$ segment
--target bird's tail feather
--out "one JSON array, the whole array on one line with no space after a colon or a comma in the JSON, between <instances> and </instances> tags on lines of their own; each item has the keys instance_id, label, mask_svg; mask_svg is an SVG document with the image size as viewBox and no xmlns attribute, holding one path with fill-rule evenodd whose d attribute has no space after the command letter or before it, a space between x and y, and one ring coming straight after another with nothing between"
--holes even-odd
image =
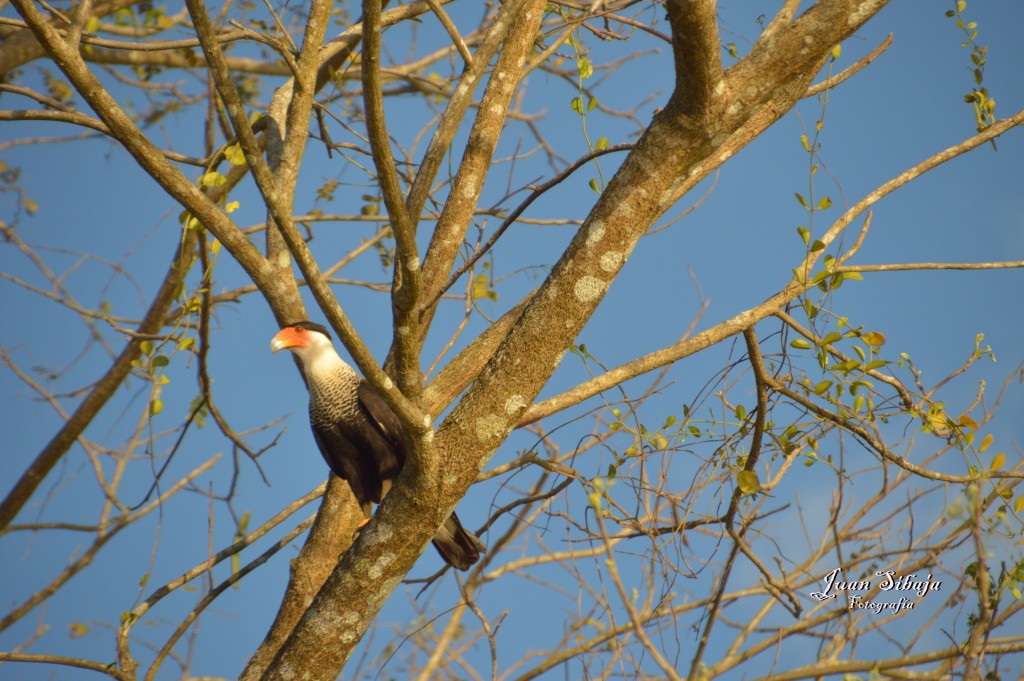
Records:
<instances>
[{"instance_id":1,"label":"bird's tail feather","mask_svg":"<svg viewBox=\"0 0 1024 681\"><path fill-rule=\"evenodd\" d=\"M450 565L462 571L466 570L479 560L481 553L485 552L486 547L480 539L463 527L456 514L452 513L434 536L433 543L444 560Z\"/></svg>"}]
</instances>

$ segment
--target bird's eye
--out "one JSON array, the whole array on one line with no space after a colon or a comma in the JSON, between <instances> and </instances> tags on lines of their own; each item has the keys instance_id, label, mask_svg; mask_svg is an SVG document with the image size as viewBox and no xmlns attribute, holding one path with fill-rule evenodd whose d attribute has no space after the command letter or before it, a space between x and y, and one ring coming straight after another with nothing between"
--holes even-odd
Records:
<instances>
[{"instance_id":1,"label":"bird's eye","mask_svg":"<svg viewBox=\"0 0 1024 681\"><path fill-rule=\"evenodd\" d=\"M301 326L296 326L295 328L294 326L294 331L297 333L303 333L305 329Z\"/></svg>"}]
</instances>

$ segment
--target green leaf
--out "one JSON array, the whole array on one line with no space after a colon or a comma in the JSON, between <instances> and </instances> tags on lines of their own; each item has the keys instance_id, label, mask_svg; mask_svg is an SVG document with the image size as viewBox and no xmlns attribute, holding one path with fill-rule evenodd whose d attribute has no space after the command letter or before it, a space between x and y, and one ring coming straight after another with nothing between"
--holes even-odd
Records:
<instances>
[{"instance_id":1,"label":"green leaf","mask_svg":"<svg viewBox=\"0 0 1024 681\"><path fill-rule=\"evenodd\" d=\"M169 365L169 360L166 356L162 355L158 355L152 359L152 366L157 367L163 367Z\"/></svg>"},{"instance_id":2,"label":"green leaf","mask_svg":"<svg viewBox=\"0 0 1024 681\"><path fill-rule=\"evenodd\" d=\"M801 144L806 151L810 152L810 146L808 138L806 134L800 135Z\"/></svg>"},{"instance_id":3,"label":"green leaf","mask_svg":"<svg viewBox=\"0 0 1024 681\"><path fill-rule=\"evenodd\" d=\"M68 625L69 637L74 640L82 638L90 632L90 626L76 622L73 622Z\"/></svg>"},{"instance_id":4,"label":"green leaf","mask_svg":"<svg viewBox=\"0 0 1024 681\"><path fill-rule=\"evenodd\" d=\"M576 97L571 100L570 105L572 110L576 113L581 115L584 113L583 108L582 101L580 97Z\"/></svg>"},{"instance_id":5,"label":"green leaf","mask_svg":"<svg viewBox=\"0 0 1024 681\"><path fill-rule=\"evenodd\" d=\"M747 415L747 411L743 405L739 405L734 409L736 417L740 421L744 421Z\"/></svg>"},{"instance_id":6,"label":"green leaf","mask_svg":"<svg viewBox=\"0 0 1024 681\"><path fill-rule=\"evenodd\" d=\"M827 209L831 207L832 203L831 199L827 196L823 196L818 203L817 208L819 210L823 210Z\"/></svg>"},{"instance_id":7,"label":"green leaf","mask_svg":"<svg viewBox=\"0 0 1024 681\"><path fill-rule=\"evenodd\" d=\"M199 182L199 185L205 187L214 187L223 185L227 183L227 178L219 172L213 171L203 175Z\"/></svg>"},{"instance_id":8,"label":"green leaf","mask_svg":"<svg viewBox=\"0 0 1024 681\"><path fill-rule=\"evenodd\" d=\"M479 274L474 279L474 298L478 299L487 298L497 301L498 297L497 292L493 290L492 283L487 274Z\"/></svg>"},{"instance_id":9,"label":"green leaf","mask_svg":"<svg viewBox=\"0 0 1024 681\"><path fill-rule=\"evenodd\" d=\"M809 299L804 299L804 307L805 313L809 319L815 319L818 313L818 309L816 305Z\"/></svg>"},{"instance_id":10,"label":"green leaf","mask_svg":"<svg viewBox=\"0 0 1024 681\"><path fill-rule=\"evenodd\" d=\"M790 346L796 349L806 350L812 348L812 345L807 340L798 338L790 342Z\"/></svg>"},{"instance_id":11,"label":"green leaf","mask_svg":"<svg viewBox=\"0 0 1024 681\"><path fill-rule=\"evenodd\" d=\"M803 226L800 226L796 229L799 235L806 246L810 243L810 230Z\"/></svg>"},{"instance_id":12,"label":"green leaf","mask_svg":"<svg viewBox=\"0 0 1024 681\"><path fill-rule=\"evenodd\" d=\"M596 97L591 97L588 101L587 108L587 112L592 111L597 106L598 102Z\"/></svg>"},{"instance_id":13,"label":"green leaf","mask_svg":"<svg viewBox=\"0 0 1024 681\"><path fill-rule=\"evenodd\" d=\"M806 209L809 207L806 200L800 193L794 192L794 194L799 203Z\"/></svg>"},{"instance_id":14,"label":"green leaf","mask_svg":"<svg viewBox=\"0 0 1024 681\"><path fill-rule=\"evenodd\" d=\"M151 400L149 410L151 415L154 416L160 413L163 409L163 402L158 398Z\"/></svg>"},{"instance_id":15,"label":"green leaf","mask_svg":"<svg viewBox=\"0 0 1024 681\"><path fill-rule=\"evenodd\" d=\"M1005 460L1006 458L1005 453L1001 452L994 457L989 469L992 472L996 472L1000 470L1005 464Z\"/></svg>"},{"instance_id":16,"label":"green leaf","mask_svg":"<svg viewBox=\"0 0 1024 681\"><path fill-rule=\"evenodd\" d=\"M884 335L881 332L873 331L861 335L862 340L869 345L876 347L880 347L885 344L886 340Z\"/></svg>"},{"instance_id":17,"label":"green leaf","mask_svg":"<svg viewBox=\"0 0 1024 681\"><path fill-rule=\"evenodd\" d=\"M595 141L594 149L599 151L602 150L607 149L609 145L609 141L607 137L600 137Z\"/></svg>"},{"instance_id":18,"label":"green leaf","mask_svg":"<svg viewBox=\"0 0 1024 681\"><path fill-rule=\"evenodd\" d=\"M737 486L744 495L750 495L755 494L760 491L761 485L757 474L752 471L744 470L737 473Z\"/></svg>"},{"instance_id":19,"label":"green leaf","mask_svg":"<svg viewBox=\"0 0 1024 681\"><path fill-rule=\"evenodd\" d=\"M145 340L140 343L140 350L143 354L149 356L153 351L153 342L149 340Z\"/></svg>"},{"instance_id":20,"label":"green leaf","mask_svg":"<svg viewBox=\"0 0 1024 681\"><path fill-rule=\"evenodd\" d=\"M817 252L822 250L826 247L824 243L820 240L815 240L813 244L811 244L810 248L811 252Z\"/></svg>"},{"instance_id":21,"label":"green leaf","mask_svg":"<svg viewBox=\"0 0 1024 681\"><path fill-rule=\"evenodd\" d=\"M833 332L828 333L820 342L819 345L823 346L830 345L837 342L843 338L843 336L837 332Z\"/></svg>"},{"instance_id":22,"label":"green leaf","mask_svg":"<svg viewBox=\"0 0 1024 681\"><path fill-rule=\"evenodd\" d=\"M588 184L591 189L596 193L600 193L600 188L598 182L596 178L592 178Z\"/></svg>"},{"instance_id":23,"label":"green leaf","mask_svg":"<svg viewBox=\"0 0 1024 681\"><path fill-rule=\"evenodd\" d=\"M590 61L584 57L577 60L577 67L579 75L583 79L589 79L593 74L593 67Z\"/></svg>"},{"instance_id":24,"label":"green leaf","mask_svg":"<svg viewBox=\"0 0 1024 681\"><path fill-rule=\"evenodd\" d=\"M827 391L834 383L830 380L824 380L816 385L813 391L816 395L821 395Z\"/></svg>"},{"instance_id":25,"label":"green leaf","mask_svg":"<svg viewBox=\"0 0 1024 681\"><path fill-rule=\"evenodd\" d=\"M247 164L244 153L239 144L236 143L225 148L224 153L225 153L225 157L232 165L239 166L244 166Z\"/></svg>"},{"instance_id":26,"label":"green leaf","mask_svg":"<svg viewBox=\"0 0 1024 681\"><path fill-rule=\"evenodd\" d=\"M852 359L835 365L834 364L834 369L841 372L846 373L852 371L860 366L859 360Z\"/></svg>"}]
</instances>

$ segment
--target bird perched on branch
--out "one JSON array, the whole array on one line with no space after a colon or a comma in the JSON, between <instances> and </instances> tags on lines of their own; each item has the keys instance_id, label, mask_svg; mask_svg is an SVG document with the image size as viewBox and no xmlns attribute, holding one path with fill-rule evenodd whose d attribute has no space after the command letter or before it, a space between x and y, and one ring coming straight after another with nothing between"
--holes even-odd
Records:
<instances>
[{"instance_id":1,"label":"bird perched on branch","mask_svg":"<svg viewBox=\"0 0 1024 681\"><path fill-rule=\"evenodd\" d=\"M336 353L326 327L307 321L286 325L271 341L272 353L287 348L297 357L303 370L310 398L309 409L310 422L317 445L333 473L347 481L366 518L370 518L373 503L379 504L390 489L405 462L407 441L401 421L378 391ZM463 526L453 512L433 538L433 543L446 563L460 570L466 570L478 560L486 546Z\"/></svg>"}]
</instances>

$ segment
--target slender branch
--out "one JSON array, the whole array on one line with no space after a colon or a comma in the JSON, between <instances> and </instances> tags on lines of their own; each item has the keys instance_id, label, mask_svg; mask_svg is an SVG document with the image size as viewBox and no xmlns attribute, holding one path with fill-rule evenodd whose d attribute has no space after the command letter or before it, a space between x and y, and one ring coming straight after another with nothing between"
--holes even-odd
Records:
<instances>
[{"instance_id":1,"label":"slender branch","mask_svg":"<svg viewBox=\"0 0 1024 681\"><path fill-rule=\"evenodd\" d=\"M107 663L96 662L80 658L74 658L55 655L20 653L0 651L0 661L52 664L91 670L105 674L120 681L134 681L135 676L123 672Z\"/></svg>"},{"instance_id":2,"label":"slender branch","mask_svg":"<svg viewBox=\"0 0 1024 681\"><path fill-rule=\"evenodd\" d=\"M142 321L137 328L136 335L132 337L107 371L96 383L71 416L44 447L8 493L0 505L0 532L9 525L45 478L128 376L134 363L141 355L141 344L144 338L159 333L163 327L164 317L176 298L177 292L193 262L196 235L187 230L183 244L175 245L171 264Z\"/></svg>"},{"instance_id":3,"label":"slender branch","mask_svg":"<svg viewBox=\"0 0 1024 681\"><path fill-rule=\"evenodd\" d=\"M2 110L0 114L0 121L43 121L65 123L94 130L113 138L118 139L102 121L82 113L69 111L41 111L19 110ZM209 159L202 159L168 150L157 149L156 152L171 161L199 167L204 167L209 163Z\"/></svg>"},{"instance_id":4,"label":"slender branch","mask_svg":"<svg viewBox=\"0 0 1024 681\"><path fill-rule=\"evenodd\" d=\"M915 408L914 401L906 387L901 381L892 376L887 375L874 368L865 373L876 379L886 383L895 389L899 393L904 409L911 410ZM780 309L774 313L779 319L809 340L815 343L819 343L821 339L812 331L804 327L795 319L787 313ZM842 362L848 361L852 358L837 350L829 344L827 351Z\"/></svg>"},{"instance_id":5,"label":"slender branch","mask_svg":"<svg viewBox=\"0 0 1024 681\"><path fill-rule=\"evenodd\" d=\"M276 219L281 214L276 187L257 140L236 85L224 61L222 53L204 3L199 0L186 0L186 4L208 64L209 72L216 86L218 95L224 100L226 110L239 143L245 154L246 161L252 171L254 180L270 212Z\"/></svg>"},{"instance_id":6,"label":"slender branch","mask_svg":"<svg viewBox=\"0 0 1024 681\"><path fill-rule=\"evenodd\" d=\"M757 677L753 681L797 681L801 679L816 679L830 676L875 670L879 672L897 672L928 663L962 659L963 651L959 646L953 646L923 653L875 660L842 660L838 661L820 660L813 664L786 671L776 672L769 676ZM1024 642L1017 641L1001 642L993 641L985 648L988 655L998 655L1024 651Z\"/></svg>"},{"instance_id":7,"label":"slender branch","mask_svg":"<svg viewBox=\"0 0 1024 681\"><path fill-rule=\"evenodd\" d=\"M117 103L86 65L77 49L64 42L56 29L48 23L31 0L11 0L13 4L28 24L38 40L47 50L76 89L108 127L116 138L150 176L218 238L258 286L267 291L274 282L269 279L271 272L255 247L209 196L197 187L163 157L159 151Z\"/></svg>"},{"instance_id":8,"label":"slender branch","mask_svg":"<svg viewBox=\"0 0 1024 681\"><path fill-rule=\"evenodd\" d=\"M181 575L156 589L140 604L131 611L132 616L137 619L142 617L157 603L169 594L210 570L214 566L227 559L236 555L277 527L286 519L310 503L323 496L327 483L323 483L313 490L286 506L256 529Z\"/></svg>"},{"instance_id":9,"label":"slender branch","mask_svg":"<svg viewBox=\"0 0 1024 681\"><path fill-rule=\"evenodd\" d=\"M0 620L0 632L5 630L38 605L44 602L60 589L73 577L89 565L100 550L124 529L140 518L145 516L164 503L197 477L212 468L222 456L217 454L199 466L164 492L156 499L137 511L124 515L114 524L100 531L89 547L44 587L15 607Z\"/></svg>"},{"instance_id":10,"label":"slender branch","mask_svg":"<svg viewBox=\"0 0 1024 681\"><path fill-rule=\"evenodd\" d=\"M808 88L805 97L811 97L825 91L836 87L872 63L892 45L893 39L893 35L891 32L884 41L870 52L852 65L848 67L838 74L827 79Z\"/></svg>"},{"instance_id":11,"label":"slender branch","mask_svg":"<svg viewBox=\"0 0 1024 681\"><path fill-rule=\"evenodd\" d=\"M457 28L443 8L436 0L426 0L432 11L436 16L448 34L463 60L466 66L472 66L473 58Z\"/></svg>"},{"instance_id":12,"label":"slender branch","mask_svg":"<svg viewBox=\"0 0 1024 681\"><path fill-rule=\"evenodd\" d=\"M99 38L89 35L83 35L81 39L82 43L115 50L127 50L141 52L154 52L199 47L201 43L198 39L190 39L142 42L121 41ZM248 30L236 30L232 31L223 31L216 34L215 38L220 43L227 43L241 40L252 37L252 32Z\"/></svg>"},{"instance_id":13,"label":"slender branch","mask_svg":"<svg viewBox=\"0 0 1024 681\"><path fill-rule=\"evenodd\" d=\"M367 135L369 139L378 181L391 223L396 243L392 297L394 322L393 349L396 360L396 372L400 391L414 402L418 401L422 388L422 376L419 359L419 321L415 314L415 306L420 294L422 283L421 261L416 240L416 225L410 218L421 211L407 208L399 181L386 126L380 76L381 22L381 0L363 0L364 21L363 48L361 68Z\"/></svg>"},{"instance_id":14,"label":"slender branch","mask_svg":"<svg viewBox=\"0 0 1024 681\"><path fill-rule=\"evenodd\" d=\"M227 578L208 591L181 622L158 652L143 681L152 681L158 672L164 660L171 652L174 646L181 637L206 608L220 595L226 590L265 563L309 528L314 523L314 518L309 518L300 523L254 559L234 572Z\"/></svg>"},{"instance_id":15,"label":"slender branch","mask_svg":"<svg viewBox=\"0 0 1024 681\"><path fill-rule=\"evenodd\" d=\"M902 263L867 265L844 265L836 267L833 271L837 273L852 272L862 273L867 272L884 272L930 270L977 270L1000 269L1011 269L1024 268L1024 261L995 261L991 262L959 263Z\"/></svg>"},{"instance_id":16,"label":"slender branch","mask_svg":"<svg viewBox=\"0 0 1024 681\"><path fill-rule=\"evenodd\" d=\"M634 605L627 591L620 574L612 542L606 532L605 523L602 509L598 508L594 515L600 531L605 557L605 566L619 596L622 605L625 609L632 625L632 632L639 640L647 652L670 681L682 681L682 677L677 673L673 664L663 656L658 648L647 634L644 624L644 618Z\"/></svg>"},{"instance_id":17,"label":"slender branch","mask_svg":"<svg viewBox=\"0 0 1024 681\"><path fill-rule=\"evenodd\" d=\"M514 94L525 75L523 65L529 57L543 15L540 3L535 3L520 15L512 17L506 38L483 95L457 172L428 249L424 267L427 277L417 313L424 328L429 327L437 302L444 293L461 275L450 277L445 285L441 283L456 261L483 189L484 182L494 161L494 153L505 125ZM498 238L515 218L506 219L493 238ZM473 265L467 265L459 270L464 273ZM422 300L429 296L428 303Z\"/></svg>"},{"instance_id":18,"label":"slender branch","mask_svg":"<svg viewBox=\"0 0 1024 681\"><path fill-rule=\"evenodd\" d=\"M472 95L510 27L513 18L521 15L528 4L537 0L510 0L500 5L498 17L490 25L479 45L471 65L467 65L451 95L446 108L434 132L409 192L406 204L410 215L417 215L421 213L437 174L464 117L465 112L472 102Z\"/></svg>"},{"instance_id":19,"label":"slender branch","mask_svg":"<svg viewBox=\"0 0 1024 681\"><path fill-rule=\"evenodd\" d=\"M571 174L591 161L604 155L621 151L627 151L633 148L633 144L621 144L589 152L578 159L550 180L540 185L531 187L531 194L519 204L503 221L483 246L480 247L454 272L450 276L445 284L440 287L430 300L425 303L421 309L426 310L433 307L444 294L492 248L503 235L506 230L519 220L523 212L539 197L568 178Z\"/></svg>"}]
</instances>

